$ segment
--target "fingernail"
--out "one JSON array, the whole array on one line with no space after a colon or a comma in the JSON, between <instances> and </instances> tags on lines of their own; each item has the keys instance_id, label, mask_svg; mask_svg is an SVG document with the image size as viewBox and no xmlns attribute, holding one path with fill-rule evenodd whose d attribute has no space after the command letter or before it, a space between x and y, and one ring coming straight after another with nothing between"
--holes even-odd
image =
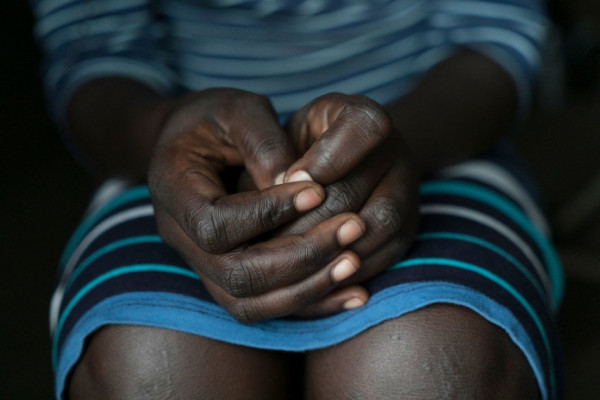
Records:
<instances>
[{"instance_id":1,"label":"fingernail","mask_svg":"<svg viewBox=\"0 0 600 400\"><path fill-rule=\"evenodd\" d=\"M294 205L297 211L303 212L304 211L309 210L319 205L323 200L320 194L312 188L308 188L303 190L297 194L294 200Z\"/></svg>"},{"instance_id":2,"label":"fingernail","mask_svg":"<svg viewBox=\"0 0 600 400\"><path fill-rule=\"evenodd\" d=\"M285 172L281 172L275 179L275 185L277 185L282 184L284 180Z\"/></svg>"},{"instance_id":3,"label":"fingernail","mask_svg":"<svg viewBox=\"0 0 600 400\"><path fill-rule=\"evenodd\" d=\"M364 301L358 298L353 298L348 300L342 305L343 309L348 310L360 307L364 305L365 303Z\"/></svg>"},{"instance_id":4,"label":"fingernail","mask_svg":"<svg viewBox=\"0 0 600 400\"><path fill-rule=\"evenodd\" d=\"M331 274L332 274L332 278L334 282L339 282L347 278L356 272L357 268L347 259L343 259L337 263L333 268Z\"/></svg>"},{"instance_id":5,"label":"fingernail","mask_svg":"<svg viewBox=\"0 0 600 400\"><path fill-rule=\"evenodd\" d=\"M341 226L338 232L338 238L340 245L345 246L353 242L361 236L364 232L362 226L357 222L353 219L350 219Z\"/></svg>"},{"instance_id":6,"label":"fingernail","mask_svg":"<svg viewBox=\"0 0 600 400\"><path fill-rule=\"evenodd\" d=\"M313 181L312 177L307 172L303 170L299 170L299 171L294 172L290 177L286 179L286 183L296 182L303 181Z\"/></svg>"}]
</instances>

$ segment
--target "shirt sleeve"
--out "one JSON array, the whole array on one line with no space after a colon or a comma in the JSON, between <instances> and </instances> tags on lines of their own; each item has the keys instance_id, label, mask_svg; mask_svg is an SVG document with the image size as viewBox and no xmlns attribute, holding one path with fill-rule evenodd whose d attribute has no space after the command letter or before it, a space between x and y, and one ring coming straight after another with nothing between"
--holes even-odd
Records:
<instances>
[{"instance_id":1,"label":"shirt sleeve","mask_svg":"<svg viewBox=\"0 0 600 400\"><path fill-rule=\"evenodd\" d=\"M433 0L430 22L432 29L443 31L451 45L469 48L484 54L495 61L505 69L514 81L518 94L519 106L517 119L527 113L531 107L533 95L539 74L542 54L550 25L544 2L540 0Z\"/></svg>"},{"instance_id":2,"label":"shirt sleeve","mask_svg":"<svg viewBox=\"0 0 600 400\"><path fill-rule=\"evenodd\" d=\"M30 0L36 20L34 32L43 50L45 58L43 74L49 110L59 125L63 125L65 108L70 97L78 87L87 81L103 76L115 76L131 78L147 85L160 93L167 93L173 90L176 82L175 75L169 65L169 57L164 45L166 34L166 26L157 16L158 7L157 0Z\"/></svg>"}]
</instances>

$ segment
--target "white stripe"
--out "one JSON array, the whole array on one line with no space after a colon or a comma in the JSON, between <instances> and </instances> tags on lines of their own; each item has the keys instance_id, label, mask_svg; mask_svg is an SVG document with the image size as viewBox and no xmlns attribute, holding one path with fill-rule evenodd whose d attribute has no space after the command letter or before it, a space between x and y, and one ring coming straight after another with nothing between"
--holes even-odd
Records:
<instances>
[{"instance_id":1,"label":"white stripe","mask_svg":"<svg viewBox=\"0 0 600 400\"><path fill-rule=\"evenodd\" d=\"M271 43L274 41L290 43L302 43L315 41L319 47L328 47L329 52L333 47L340 48L339 52L361 52L353 49L360 43L370 41L370 48L374 45L372 41L390 33L404 31L424 19L427 15L425 10L416 8L407 14L393 14L381 21L363 23L358 26L350 26L347 31L325 31L311 30L301 24L299 31L295 32L288 29L282 30L267 26L257 26L245 27L225 25L221 26L189 20L173 21L172 26L172 33L174 37L208 41L213 38L218 39L244 42L253 47ZM225 49L222 53L227 54ZM332 42L337 44L331 46Z\"/></svg>"},{"instance_id":2,"label":"white stripe","mask_svg":"<svg viewBox=\"0 0 600 400\"><path fill-rule=\"evenodd\" d=\"M426 34L417 34L406 37L388 44L382 41L383 36L397 32L394 26L388 26L387 29L358 37L305 54L277 59L234 60L190 54L180 55L180 63L184 66L194 66L194 73L236 77L241 74L258 78L276 75L291 74L324 68L333 64L353 58L358 58L368 52L368 56L361 60L361 69L367 69L374 65L387 63L401 58L429 44L426 40L433 36ZM374 50L376 40L385 47ZM417 23L420 21L416 20L410 23ZM337 75L343 75L343 71Z\"/></svg>"},{"instance_id":3,"label":"white stripe","mask_svg":"<svg viewBox=\"0 0 600 400\"><path fill-rule=\"evenodd\" d=\"M162 65L132 59L112 57L103 57L83 61L74 65L68 65L66 60L63 62L54 64L52 68L47 72L46 79L46 84L55 91L57 85L64 74L69 73L69 80L68 84L77 86L83 82L101 76L122 76L131 77L146 84L160 92L165 92L171 87L176 78L172 72ZM75 87L66 89L66 93L76 88Z\"/></svg>"},{"instance_id":4,"label":"white stripe","mask_svg":"<svg viewBox=\"0 0 600 400\"><path fill-rule=\"evenodd\" d=\"M523 26L534 26L536 30L543 30L546 24L546 20L540 13L523 8L516 5L501 4L488 1L475 1L451 0L449 1L439 1L436 9L440 11L444 11L451 14L480 17L485 18L510 20Z\"/></svg>"},{"instance_id":5,"label":"white stripe","mask_svg":"<svg viewBox=\"0 0 600 400\"><path fill-rule=\"evenodd\" d=\"M232 41L227 39L213 38L208 41L200 41L194 38L175 37L173 47L176 54L183 54L187 53L218 57L229 57L234 54L237 58L260 59L266 59L273 60L275 55L279 58L295 56L319 50L323 47L323 43L309 43L306 41L292 43L277 41L258 43L249 46L247 42L237 41Z\"/></svg>"},{"instance_id":6,"label":"white stripe","mask_svg":"<svg viewBox=\"0 0 600 400\"><path fill-rule=\"evenodd\" d=\"M364 71L365 64L359 62L355 67L351 61L361 61L359 60L350 60L344 65L337 69L331 68L321 71L307 72L303 75L276 77L269 79L230 79L218 77L209 77L199 76L184 70L182 72L182 79L192 88L200 89L204 87L217 86L235 87L246 90L257 92L270 96L279 112L289 111L303 105L308 97L313 96L313 99L326 92L339 91L346 93L362 93L390 82L403 79L403 75L418 71L425 71L432 66L426 63L440 59L432 55L436 52L440 54L448 54L448 48L438 47L427 58L419 59L408 57L379 67ZM412 38L414 43L405 42L406 47L416 50L420 49L418 40ZM283 87L287 92L281 93ZM349 68L345 71L341 68ZM289 84L281 86L285 82ZM400 74L404 70L404 74Z\"/></svg>"},{"instance_id":7,"label":"white stripe","mask_svg":"<svg viewBox=\"0 0 600 400\"><path fill-rule=\"evenodd\" d=\"M308 16L315 17L327 4L327 0L305 0L300 2L296 8L296 12L303 16Z\"/></svg>"},{"instance_id":8,"label":"white stripe","mask_svg":"<svg viewBox=\"0 0 600 400\"><path fill-rule=\"evenodd\" d=\"M357 76L352 76L346 79L302 92L283 95L280 96L276 95L271 97L274 105L278 112L290 112L295 110L302 106L308 101L328 92L340 92L356 94L361 94L381 86L394 82L409 79L405 76L399 75L397 71L404 71L416 73L424 72L433 66L425 63L438 60L444 54L449 54L448 49L440 47L433 50L428 57L420 59L407 58L372 70L361 74ZM439 53L440 57L434 57L435 52ZM390 91L394 90L394 86L389 86ZM398 92L396 99L400 94Z\"/></svg>"},{"instance_id":9,"label":"white stripe","mask_svg":"<svg viewBox=\"0 0 600 400\"><path fill-rule=\"evenodd\" d=\"M462 27L491 26L502 26L507 25L505 21L496 19L494 20L486 20L480 17L476 17L466 18L462 15L444 14L435 14L430 18L430 22L433 27L444 29L450 29ZM521 25L513 22L512 26L504 27L510 30L518 32L525 35L535 42L539 42L545 37L547 26L540 24Z\"/></svg>"},{"instance_id":10,"label":"white stripe","mask_svg":"<svg viewBox=\"0 0 600 400\"><path fill-rule=\"evenodd\" d=\"M480 212L468 208L457 206L440 204L421 205L420 210L420 214L440 214L454 216L471 220L488 227L494 230L504 236L519 248L520 250L530 262L536 270L538 276L546 291L549 301L552 302L552 289L550 283L549 278L540 261L528 244L520 238L517 234L504 224L494 218Z\"/></svg>"},{"instance_id":11,"label":"white stripe","mask_svg":"<svg viewBox=\"0 0 600 400\"><path fill-rule=\"evenodd\" d=\"M88 31L83 38L81 31L73 30L64 30L43 39L42 43L46 52L50 54L58 49L62 46L71 46L76 49L85 41L85 51L88 52L104 49L108 52L113 52L118 51L112 45L126 40L131 41L148 35L149 26L149 22L145 17L137 19L139 21L130 21L117 27L103 27Z\"/></svg>"},{"instance_id":12,"label":"white stripe","mask_svg":"<svg viewBox=\"0 0 600 400\"><path fill-rule=\"evenodd\" d=\"M475 179L495 187L501 191L507 194L517 202L521 206L532 222L547 238L550 231L547 221L533 200L528 193L519 182L504 169L499 166L488 161L478 160L469 161L441 170L438 174L443 177L463 177Z\"/></svg>"},{"instance_id":13,"label":"white stripe","mask_svg":"<svg viewBox=\"0 0 600 400\"><path fill-rule=\"evenodd\" d=\"M37 2L34 6L36 12L36 16L39 17L46 15L63 6L80 0L42 0Z\"/></svg>"},{"instance_id":14,"label":"white stripe","mask_svg":"<svg viewBox=\"0 0 600 400\"><path fill-rule=\"evenodd\" d=\"M56 29L76 21L89 22L96 19L100 16L109 13L121 11L140 6L141 5L147 3L147 0L97 0L90 2L85 2L81 4L75 4L56 13L41 18L37 24L36 31L38 35L43 36ZM118 16L116 15L109 16L110 19ZM128 14L120 14L119 16Z\"/></svg>"},{"instance_id":15,"label":"white stripe","mask_svg":"<svg viewBox=\"0 0 600 400\"><path fill-rule=\"evenodd\" d=\"M270 15L282 9L286 4L286 0L271 0L267 1L258 1L255 5L254 10L255 8L255 16L260 18L266 16Z\"/></svg>"},{"instance_id":16,"label":"white stripe","mask_svg":"<svg viewBox=\"0 0 600 400\"><path fill-rule=\"evenodd\" d=\"M94 195L84 214L84 218L95 212L110 201L134 185L134 182L121 178L110 178L102 183L99 188L95 191Z\"/></svg>"},{"instance_id":17,"label":"white stripe","mask_svg":"<svg viewBox=\"0 0 600 400\"><path fill-rule=\"evenodd\" d=\"M60 282L51 299L50 314L50 326L52 333L58 320L60 308L64 294L65 286L70 275L88 246L102 234L120 224L136 219L151 216L154 214L152 205L142 205L116 214L108 218L93 228L82 240L76 248L66 264L61 277Z\"/></svg>"},{"instance_id":18,"label":"white stripe","mask_svg":"<svg viewBox=\"0 0 600 400\"><path fill-rule=\"evenodd\" d=\"M402 15L413 11L427 5L427 0L412 1L394 1L383 8L379 5L372 5L370 9L364 9L364 4L353 4L349 2L327 12L314 15L309 18L301 14L296 16L291 14L282 15L277 24L271 26L270 34L274 35L278 25L281 32L301 33L314 32L326 33L347 25L375 20L379 21L383 18L390 16ZM261 20L261 14L254 9L230 8L200 7L184 2L168 2L165 6L165 13L175 21L196 19L193 23L199 25L204 22L226 24L233 28L242 27L254 27L259 30L264 30L264 24L268 23L268 20ZM210 29L219 28L216 24Z\"/></svg>"},{"instance_id":19,"label":"white stripe","mask_svg":"<svg viewBox=\"0 0 600 400\"><path fill-rule=\"evenodd\" d=\"M83 40L105 34L110 34L134 27L140 27L143 25L149 26L151 22L146 9L123 15L118 15L101 17L96 19L83 21L54 31L49 35L42 37L42 35L36 32L43 42L49 51L55 49L63 43L72 40Z\"/></svg>"}]
</instances>

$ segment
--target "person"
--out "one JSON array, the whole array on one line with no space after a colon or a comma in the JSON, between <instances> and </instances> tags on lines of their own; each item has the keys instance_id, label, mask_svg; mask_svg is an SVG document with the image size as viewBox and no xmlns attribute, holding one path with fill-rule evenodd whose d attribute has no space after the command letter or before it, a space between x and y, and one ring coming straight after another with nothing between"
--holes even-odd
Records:
<instances>
[{"instance_id":1,"label":"person","mask_svg":"<svg viewBox=\"0 0 600 400\"><path fill-rule=\"evenodd\" d=\"M50 110L73 155L104 181L62 256L50 312L56 399L184 399L287 398L295 389L306 398L530 398L557 399L563 396L561 353L555 319L563 291L562 274L527 168L519 160L510 141L531 108L548 21L541 1L501 0L259 1L128 0L124 1L34 0L35 32L46 54L45 79Z\"/></svg>"}]
</instances>

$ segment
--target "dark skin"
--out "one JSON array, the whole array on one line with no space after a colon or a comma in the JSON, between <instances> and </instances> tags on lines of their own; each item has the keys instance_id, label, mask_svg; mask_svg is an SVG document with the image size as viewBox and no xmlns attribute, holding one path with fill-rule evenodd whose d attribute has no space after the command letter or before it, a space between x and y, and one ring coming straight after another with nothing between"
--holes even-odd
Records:
<instances>
[{"instance_id":1,"label":"dark skin","mask_svg":"<svg viewBox=\"0 0 600 400\"><path fill-rule=\"evenodd\" d=\"M500 68L479 54L464 52L438 66L408 95L386 109L367 98L334 94L315 99L292 117L287 133L277 124L275 115L267 100L256 94L230 89L209 89L176 99L165 99L140 84L120 78L106 78L88 83L76 93L69 109L69 119L74 136L104 174L123 175L143 182L147 176L155 207L160 233L199 274L216 300L240 320L248 322L291 314L321 315L342 310L345 304L363 304L369 296L357 283L376 274L402 256L412 239L417 221L417 178L435 169L479 154L505 131L513 116L516 99L512 84ZM228 194L218 175L223 169L244 164L257 190ZM247 247L248 242L278 227L280 235ZM285 171L285 183L303 178L312 180L273 186ZM343 280L344 288L333 291L346 276L355 274L353 281ZM342 261L340 271L335 275L332 268Z\"/></svg>"},{"instance_id":2,"label":"dark skin","mask_svg":"<svg viewBox=\"0 0 600 400\"><path fill-rule=\"evenodd\" d=\"M364 97L332 94L313 100L293 116L285 129L279 126L269 102L259 95L231 89L210 89L174 99L163 98L136 82L120 78L104 78L87 83L76 92L69 107L69 120L74 137L104 174L129 177L149 184L160 232L166 242L173 246L199 275L217 302L243 323L293 314L308 316L325 315L360 306L368 300L368 294L359 284L401 258L411 242L417 225L418 179L436 169L481 154L507 129L514 117L517 96L509 76L491 60L473 52L461 52L437 66L407 95L386 108ZM219 175L224 169L242 165L249 174L250 190L228 194ZM74 373L74 399L94 385L95 379L81 372L99 367L86 354ZM115 327L109 332L101 330L95 343L106 339L118 346L120 336L128 337L131 329ZM224 346L216 342L173 335L186 347L203 349ZM354 339L346 343L348 354L360 349L364 346ZM358 336L362 340L391 324L387 322ZM309 358L328 360L328 349L315 352ZM504 335L492 340L510 347L513 343ZM416 313L427 321L427 308Z\"/></svg>"}]
</instances>

